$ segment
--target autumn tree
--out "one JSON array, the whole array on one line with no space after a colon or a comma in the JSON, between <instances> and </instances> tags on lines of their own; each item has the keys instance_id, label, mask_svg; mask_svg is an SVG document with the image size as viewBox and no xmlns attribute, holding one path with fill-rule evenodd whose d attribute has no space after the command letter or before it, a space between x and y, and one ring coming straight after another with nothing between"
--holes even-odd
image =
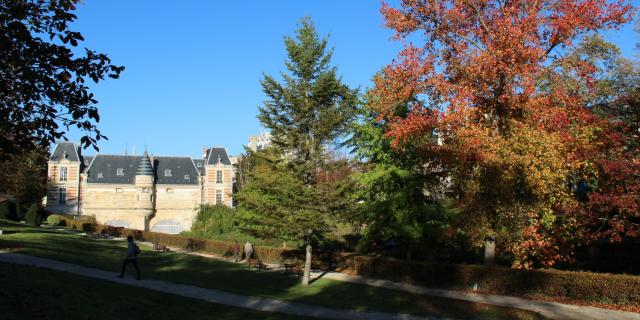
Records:
<instances>
[{"instance_id":1,"label":"autumn tree","mask_svg":"<svg viewBox=\"0 0 640 320\"><path fill-rule=\"evenodd\" d=\"M575 87L568 86L556 76L545 77L556 61L563 58L577 39L594 31L615 28L631 19L632 9L629 3L600 0L578 1L501 1L497 0L455 1L426 1L404 0L398 9L385 4L381 10L388 27L394 30L396 39L405 40L417 33L425 40L418 45L407 43L396 59L376 79L372 94L379 97L372 107L388 125L387 134L394 139L394 146L412 145L418 155L426 155L430 165L448 170L456 189L463 218L460 223L480 245L485 237L494 237L501 248L513 255L515 267L550 266L567 256L583 230L580 218L574 214L579 205L567 184L568 177L584 172L593 165L588 156L599 152L599 143L613 138L612 121L598 117L589 107L589 97ZM573 65L574 77L588 79L595 70L588 62ZM407 108L407 116L397 116L396 108ZM423 139L435 134L439 139Z\"/></svg>"},{"instance_id":2,"label":"autumn tree","mask_svg":"<svg viewBox=\"0 0 640 320\"><path fill-rule=\"evenodd\" d=\"M71 29L71 25L76 19L75 11L76 0L26 0L22 1L2 0L0 4L0 119L0 158L40 145L46 147L51 143L64 137L70 128L74 127L84 131L85 135L81 139L83 145L97 147L97 141L105 137L96 126L99 116L96 105L97 101L85 81L90 80L96 83L106 78L118 78L124 67L113 65L107 55L87 49L74 50L84 39L80 33Z\"/></svg>"}]
</instances>

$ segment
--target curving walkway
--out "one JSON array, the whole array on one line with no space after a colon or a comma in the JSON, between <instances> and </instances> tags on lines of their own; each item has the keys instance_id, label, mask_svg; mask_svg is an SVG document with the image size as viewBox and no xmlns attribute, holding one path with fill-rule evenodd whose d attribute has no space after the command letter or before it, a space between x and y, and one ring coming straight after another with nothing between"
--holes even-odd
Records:
<instances>
[{"instance_id":1,"label":"curving walkway","mask_svg":"<svg viewBox=\"0 0 640 320\"><path fill-rule=\"evenodd\" d=\"M12 263L22 265L33 266L71 273L87 277L144 288L225 305L268 312L273 312L330 319L364 319L381 320L386 319L411 320L415 319L434 320L454 320L449 318L420 317L404 314L395 314L380 312L360 312L352 310L337 309L294 303L273 299L240 295L213 289L209 289L157 280L135 280L131 278L118 278L115 273L50 259L36 257L0 251L0 262Z\"/></svg>"}]
</instances>

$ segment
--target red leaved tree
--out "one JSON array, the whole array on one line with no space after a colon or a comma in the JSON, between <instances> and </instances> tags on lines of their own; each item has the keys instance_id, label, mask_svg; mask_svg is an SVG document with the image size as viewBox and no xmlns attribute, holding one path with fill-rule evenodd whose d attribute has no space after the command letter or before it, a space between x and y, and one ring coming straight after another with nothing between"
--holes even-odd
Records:
<instances>
[{"instance_id":1,"label":"red leaved tree","mask_svg":"<svg viewBox=\"0 0 640 320\"><path fill-rule=\"evenodd\" d=\"M589 90L595 67L586 61L570 61L561 66L556 63L580 36L594 31L618 27L632 18L632 7L624 1L587 0L517 1L475 0L463 1L403 0L398 9L384 4L381 10L387 26L395 31L395 39L405 41L405 47L394 61L376 78L372 95L376 97L372 106L388 126L388 132L398 149L410 143L439 167L448 169L455 184L463 214L461 225L476 245L480 245L485 237L495 237L500 247L514 255L514 267L550 266L567 257L576 241L588 230L580 213L585 211L569 186L570 177L596 174L603 149L620 147L621 143L614 133L615 124L611 120L596 116L590 109L584 90ZM569 86L565 80L567 72L588 86ZM410 108L407 116L398 116L398 108ZM407 41L416 36L421 40L420 46ZM436 133L438 140L420 138Z\"/></svg>"}]
</instances>

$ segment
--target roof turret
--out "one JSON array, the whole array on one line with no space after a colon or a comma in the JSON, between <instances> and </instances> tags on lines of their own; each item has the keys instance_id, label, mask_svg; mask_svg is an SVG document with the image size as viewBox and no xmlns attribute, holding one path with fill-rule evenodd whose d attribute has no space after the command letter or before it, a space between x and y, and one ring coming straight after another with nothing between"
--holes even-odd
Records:
<instances>
[{"instance_id":1,"label":"roof turret","mask_svg":"<svg viewBox=\"0 0 640 320\"><path fill-rule=\"evenodd\" d=\"M151 161L148 155L146 149L141 158L137 168L136 175L143 175L152 176L154 175L151 163Z\"/></svg>"}]
</instances>

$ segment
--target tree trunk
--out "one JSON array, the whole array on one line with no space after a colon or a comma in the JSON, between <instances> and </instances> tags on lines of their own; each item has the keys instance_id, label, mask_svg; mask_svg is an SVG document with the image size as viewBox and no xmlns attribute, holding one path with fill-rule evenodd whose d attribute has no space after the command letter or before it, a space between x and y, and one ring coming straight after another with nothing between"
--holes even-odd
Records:
<instances>
[{"instance_id":1,"label":"tree trunk","mask_svg":"<svg viewBox=\"0 0 640 320\"><path fill-rule=\"evenodd\" d=\"M302 284L306 286L308 286L310 281L310 274L312 255L312 248L310 244L307 244L306 249L306 257L305 261L304 272L302 280Z\"/></svg>"},{"instance_id":2,"label":"tree trunk","mask_svg":"<svg viewBox=\"0 0 640 320\"><path fill-rule=\"evenodd\" d=\"M286 249L287 242L285 241L287 240L283 240L282 244L282 248L285 249Z\"/></svg>"}]
</instances>

